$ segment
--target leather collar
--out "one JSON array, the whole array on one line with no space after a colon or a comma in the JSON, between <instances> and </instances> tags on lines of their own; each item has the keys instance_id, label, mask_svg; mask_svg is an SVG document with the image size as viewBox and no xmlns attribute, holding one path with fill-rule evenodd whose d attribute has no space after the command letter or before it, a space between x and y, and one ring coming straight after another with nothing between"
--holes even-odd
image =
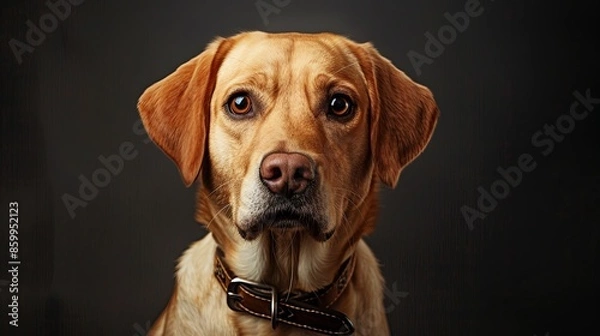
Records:
<instances>
[{"instance_id":1,"label":"leather collar","mask_svg":"<svg viewBox=\"0 0 600 336\"><path fill-rule=\"evenodd\" d=\"M329 307L334 304L345 289L354 271L355 259L353 255L342 264L333 282L326 286L313 292L278 292L276 288L270 285L258 283L242 279L234 275L223 260L223 251L218 247L215 256L215 276L227 294L227 303L230 309L270 320L274 330L280 322L296 327L328 335L351 335L354 331L354 326L346 315Z\"/></svg>"}]
</instances>

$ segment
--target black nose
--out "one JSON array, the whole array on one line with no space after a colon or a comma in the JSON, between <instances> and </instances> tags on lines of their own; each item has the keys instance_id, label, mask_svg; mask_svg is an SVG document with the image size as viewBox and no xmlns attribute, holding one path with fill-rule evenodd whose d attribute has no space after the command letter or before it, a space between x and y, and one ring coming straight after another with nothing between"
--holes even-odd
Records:
<instances>
[{"instance_id":1,"label":"black nose","mask_svg":"<svg viewBox=\"0 0 600 336\"><path fill-rule=\"evenodd\" d=\"M306 155L295 153L273 153L266 156L262 161L259 172L262 180L271 192L282 195L290 196L304 192L309 184L315 177L314 169L310 159Z\"/></svg>"}]
</instances>

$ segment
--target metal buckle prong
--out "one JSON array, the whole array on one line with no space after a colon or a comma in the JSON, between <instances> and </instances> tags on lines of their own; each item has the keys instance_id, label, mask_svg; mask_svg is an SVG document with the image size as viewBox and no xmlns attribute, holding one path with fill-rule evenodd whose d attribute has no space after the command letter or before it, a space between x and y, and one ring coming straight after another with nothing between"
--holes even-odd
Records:
<instances>
[{"instance_id":1,"label":"metal buckle prong","mask_svg":"<svg viewBox=\"0 0 600 336\"><path fill-rule=\"evenodd\" d=\"M278 294L276 289L272 286L264 284L257 283L252 281L242 279L238 277L234 277L231 281L228 286L227 291L227 304L229 308L235 311L242 312L242 310L234 303L238 303L242 298L240 294L238 294L239 286L244 285L271 292L271 312L270 316L272 328L275 329L278 323L277 319L278 311Z\"/></svg>"}]
</instances>

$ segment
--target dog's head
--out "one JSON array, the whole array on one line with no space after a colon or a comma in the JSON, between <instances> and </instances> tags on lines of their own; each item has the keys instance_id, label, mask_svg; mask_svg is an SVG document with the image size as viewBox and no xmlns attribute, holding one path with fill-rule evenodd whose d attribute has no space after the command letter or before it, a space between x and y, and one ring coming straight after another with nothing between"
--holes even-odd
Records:
<instances>
[{"instance_id":1,"label":"dog's head","mask_svg":"<svg viewBox=\"0 0 600 336\"><path fill-rule=\"evenodd\" d=\"M432 135L439 113L431 92L425 87L415 83L367 43L359 44L333 34L262 33L252 32L214 41L198 56L179 67L176 71L147 89L140 98L138 106L144 124L151 138L177 165L185 185L191 185L202 171L202 186L207 197L229 220L245 240L252 240L265 231L305 231L318 241L325 241L348 222L348 214L358 209L378 181L394 188L402 169L422 151Z\"/></svg>"}]
</instances>

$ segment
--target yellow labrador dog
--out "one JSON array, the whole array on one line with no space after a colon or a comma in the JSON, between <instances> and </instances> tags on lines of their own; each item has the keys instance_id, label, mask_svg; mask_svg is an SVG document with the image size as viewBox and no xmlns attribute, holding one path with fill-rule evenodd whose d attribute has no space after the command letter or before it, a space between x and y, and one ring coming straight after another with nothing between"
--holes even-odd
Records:
<instances>
[{"instance_id":1,"label":"yellow labrador dog","mask_svg":"<svg viewBox=\"0 0 600 336\"><path fill-rule=\"evenodd\" d=\"M232 37L216 39L201 53L146 90L139 99L138 109L150 137L177 165L186 186L199 179L197 220L205 224L210 234L191 246L179 260L174 294L152 328L150 335L250 335L389 335L383 303L383 281L376 258L361 237L374 230L377 211L377 192L380 184L395 187L402 169L420 154L432 136L439 112L431 92L410 79L368 43L360 44L331 33L316 34L245 32Z\"/></svg>"}]
</instances>

